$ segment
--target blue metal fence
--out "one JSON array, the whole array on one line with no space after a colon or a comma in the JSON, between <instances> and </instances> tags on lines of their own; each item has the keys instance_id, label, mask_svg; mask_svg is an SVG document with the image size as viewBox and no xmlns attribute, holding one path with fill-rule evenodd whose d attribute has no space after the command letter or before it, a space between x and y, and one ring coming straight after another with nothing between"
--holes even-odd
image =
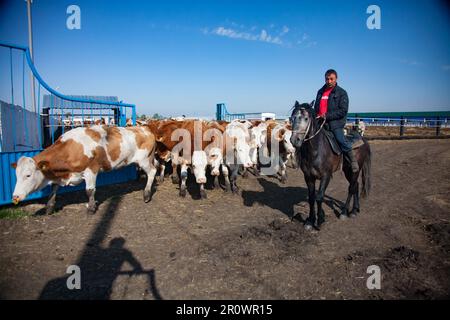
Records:
<instances>
[{"instance_id":1,"label":"blue metal fence","mask_svg":"<svg viewBox=\"0 0 450 320\"><path fill-rule=\"evenodd\" d=\"M9 65L11 93L10 102L0 101L0 205L10 204L13 190L16 182L15 170L10 166L22 156L32 157L54 142L64 132L78 126L87 126L97 123L124 126L131 122L132 126L136 124L136 105L124 103L115 99L97 99L87 96L70 96L64 95L51 88L41 77L37 71L31 59L29 50L27 47L4 43L0 43L0 49L9 51ZM132 165L121 169L99 174L97 181L98 186L129 181L137 178L136 167ZM37 87L37 95L33 104L32 97L27 97L25 87L26 87L25 72L27 66L32 73L35 79L28 84ZM26 200L41 198L49 194L50 190L49 187L30 195ZM59 188L61 193L84 189L84 183L78 186ZM17 81L14 73L21 73L22 91L14 87ZM21 69L17 64L13 65L17 53L22 55L19 60L22 64ZM17 93L22 93L21 106L16 104L19 100L14 98ZM30 109L31 104L35 106L35 110Z\"/></svg>"}]
</instances>

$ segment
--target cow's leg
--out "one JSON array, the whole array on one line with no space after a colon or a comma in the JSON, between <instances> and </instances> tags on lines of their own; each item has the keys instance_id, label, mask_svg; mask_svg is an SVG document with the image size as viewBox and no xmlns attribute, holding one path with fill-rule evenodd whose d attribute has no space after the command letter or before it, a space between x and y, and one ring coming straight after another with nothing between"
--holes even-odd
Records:
<instances>
[{"instance_id":1,"label":"cow's leg","mask_svg":"<svg viewBox=\"0 0 450 320\"><path fill-rule=\"evenodd\" d=\"M281 154L279 157L280 168L281 176L281 183L285 184L287 181L287 171L286 169L287 159L288 161L287 156L286 154Z\"/></svg>"},{"instance_id":2,"label":"cow's leg","mask_svg":"<svg viewBox=\"0 0 450 320\"><path fill-rule=\"evenodd\" d=\"M315 213L315 179L312 177L308 177L304 176L307 184L308 190L308 199L310 207L310 211L309 216L306 220L304 226L306 230L311 230L313 227L315 223L316 218Z\"/></svg>"},{"instance_id":3,"label":"cow's leg","mask_svg":"<svg viewBox=\"0 0 450 320\"><path fill-rule=\"evenodd\" d=\"M201 183L200 186L200 195L201 199L205 199L207 198L207 194L204 188L204 183Z\"/></svg>"},{"instance_id":4,"label":"cow's leg","mask_svg":"<svg viewBox=\"0 0 450 320\"><path fill-rule=\"evenodd\" d=\"M230 179L231 189L234 194L238 194L239 190L236 183L240 165L235 164L237 165L230 165L231 173Z\"/></svg>"},{"instance_id":5,"label":"cow's leg","mask_svg":"<svg viewBox=\"0 0 450 320\"><path fill-rule=\"evenodd\" d=\"M164 181L165 175L164 177L165 169L166 167L165 162L161 162L160 165L159 181L162 183L163 181L164 183Z\"/></svg>"},{"instance_id":6,"label":"cow's leg","mask_svg":"<svg viewBox=\"0 0 450 320\"><path fill-rule=\"evenodd\" d=\"M96 212L97 208L97 203L95 200L96 183L97 173L95 173L91 170L90 169L86 169L84 175L84 177L86 185L86 192L88 196L89 202L88 201L87 213L89 214L93 214Z\"/></svg>"},{"instance_id":7,"label":"cow's leg","mask_svg":"<svg viewBox=\"0 0 450 320\"><path fill-rule=\"evenodd\" d=\"M322 207L322 203L324 198L325 192L329 183L331 179L331 175L326 175L320 180L320 184L318 192L316 198L317 203L318 211L317 210L318 219L317 223L318 227L325 222L325 216L324 211Z\"/></svg>"},{"instance_id":8,"label":"cow's leg","mask_svg":"<svg viewBox=\"0 0 450 320\"><path fill-rule=\"evenodd\" d=\"M220 189L220 185L219 180L220 171L218 170L214 170L214 168L211 172L212 180L212 188L215 189Z\"/></svg>"},{"instance_id":9,"label":"cow's leg","mask_svg":"<svg viewBox=\"0 0 450 320\"><path fill-rule=\"evenodd\" d=\"M225 184L225 192L227 192L231 191L231 187L229 177L229 171L227 166L223 164L222 167L222 172L224 176Z\"/></svg>"},{"instance_id":10,"label":"cow's leg","mask_svg":"<svg viewBox=\"0 0 450 320\"><path fill-rule=\"evenodd\" d=\"M180 181L178 175L177 167L178 167L174 160L172 160L172 173L171 177L173 185L174 184L179 184Z\"/></svg>"},{"instance_id":11,"label":"cow's leg","mask_svg":"<svg viewBox=\"0 0 450 320\"><path fill-rule=\"evenodd\" d=\"M185 197L187 193L186 183L188 175L187 166L186 164L182 164L181 167L181 182L179 195L182 197Z\"/></svg>"},{"instance_id":12,"label":"cow's leg","mask_svg":"<svg viewBox=\"0 0 450 320\"><path fill-rule=\"evenodd\" d=\"M297 169L298 167L297 161L296 158L295 153L289 153L289 156L291 160L291 165L293 169Z\"/></svg>"},{"instance_id":13,"label":"cow's leg","mask_svg":"<svg viewBox=\"0 0 450 320\"><path fill-rule=\"evenodd\" d=\"M145 203L148 203L151 199L151 192L152 186L157 170L148 157L138 163L141 168L146 172L147 176L147 181L143 194L143 198Z\"/></svg>"},{"instance_id":14,"label":"cow's leg","mask_svg":"<svg viewBox=\"0 0 450 320\"><path fill-rule=\"evenodd\" d=\"M165 182L164 181L165 163L164 160L157 160L155 157L153 161L153 166L159 170L158 181L161 183ZM147 176L148 178L148 173Z\"/></svg>"},{"instance_id":15,"label":"cow's leg","mask_svg":"<svg viewBox=\"0 0 450 320\"><path fill-rule=\"evenodd\" d=\"M59 187L60 186L56 184L52 184L51 190L46 207L46 214L48 215L53 213L55 208L56 198L56 194Z\"/></svg>"}]
</instances>

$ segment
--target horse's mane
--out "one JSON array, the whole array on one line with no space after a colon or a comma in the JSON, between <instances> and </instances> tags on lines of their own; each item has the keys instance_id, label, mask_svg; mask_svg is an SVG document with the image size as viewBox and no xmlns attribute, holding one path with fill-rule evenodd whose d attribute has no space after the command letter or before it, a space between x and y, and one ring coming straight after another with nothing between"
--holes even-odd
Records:
<instances>
[{"instance_id":1,"label":"horse's mane","mask_svg":"<svg viewBox=\"0 0 450 320\"><path fill-rule=\"evenodd\" d=\"M291 108L292 112L292 114L296 112L301 109L304 109L308 111L312 117L316 118L316 113L312 103L301 103L301 104L297 101L295 101L295 103L293 107Z\"/></svg>"}]
</instances>

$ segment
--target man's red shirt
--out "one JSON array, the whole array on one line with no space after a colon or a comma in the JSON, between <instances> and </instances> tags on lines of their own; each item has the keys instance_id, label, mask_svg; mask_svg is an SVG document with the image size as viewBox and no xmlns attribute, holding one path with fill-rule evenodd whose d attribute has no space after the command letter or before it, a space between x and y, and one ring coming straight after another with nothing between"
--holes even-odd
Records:
<instances>
[{"instance_id":1,"label":"man's red shirt","mask_svg":"<svg viewBox=\"0 0 450 320\"><path fill-rule=\"evenodd\" d=\"M328 100L330 92L335 88L333 87L329 88L327 88L323 93L320 102L318 116L325 115L327 112L328 104Z\"/></svg>"}]
</instances>

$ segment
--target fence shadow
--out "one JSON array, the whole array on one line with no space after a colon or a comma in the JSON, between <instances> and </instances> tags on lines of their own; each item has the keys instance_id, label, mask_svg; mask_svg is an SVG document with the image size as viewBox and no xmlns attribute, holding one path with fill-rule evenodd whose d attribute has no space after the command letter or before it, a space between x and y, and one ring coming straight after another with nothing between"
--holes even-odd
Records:
<instances>
[{"instance_id":1,"label":"fence shadow","mask_svg":"<svg viewBox=\"0 0 450 320\"><path fill-rule=\"evenodd\" d=\"M148 285L146 292L152 293L153 299L160 300L162 298L156 286L155 273L154 269L145 270L130 250L125 247L126 240L122 237L118 237L111 240L107 247L102 247L101 244L105 238L116 214L119 203L121 202L122 196L113 196L104 212L102 217L86 243L83 251L75 265L79 266L81 273L81 289L68 289L67 285L67 281L71 274L66 275L50 280L45 286L41 292L39 298L41 300L52 299L50 300L63 299L88 300L95 299L101 300L110 299L112 292L113 284L117 277L123 275L127 276L144 275L147 277ZM120 271L124 263L128 263L133 267L133 271Z\"/></svg>"}]
</instances>

